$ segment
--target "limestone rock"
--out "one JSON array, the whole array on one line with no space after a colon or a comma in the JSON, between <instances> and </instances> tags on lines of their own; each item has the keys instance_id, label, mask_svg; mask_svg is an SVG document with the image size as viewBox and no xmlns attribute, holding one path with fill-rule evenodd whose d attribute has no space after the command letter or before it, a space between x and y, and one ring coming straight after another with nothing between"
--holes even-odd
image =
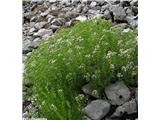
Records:
<instances>
[{"instance_id":1,"label":"limestone rock","mask_svg":"<svg viewBox=\"0 0 160 120\"><path fill-rule=\"evenodd\" d=\"M105 93L107 97L112 105L120 105L124 103L129 100L130 96L130 92L127 86L122 82L116 82L116 83L109 86L105 88Z\"/></svg>"},{"instance_id":2,"label":"limestone rock","mask_svg":"<svg viewBox=\"0 0 160 120\"><path fill-rule=\"evenodd\" d=\"M99 98L99 95L97 90L94 90L90 84L87 84L82 87L82 91L86 94L87 94L96 98Z\"/></svg>"},{"instance_id":3,"label":"limestone rock","mask_svg":"<svg viewBox=\"0 0 160 120\"><path fill-rule=\"evenodd\" d=\"M86 115L90 118L94 120L100 120L108 113L110 109L110 105L108 101L107 100L103 100L99 99L97 100L95 100L93 101L85 107L84 111Z\"/></svg>"},{"instance_id":4,"label":"limestone rock","mask_svg":"<svg viewBox=\"0 0 160 120\"><path fill-rule=\"evenodd\" d=\"M136 101L137 100L133 99L130 101L125 103L121 106L117 107L116 111L115 111L111 117L113 118L116 117L120 117L124 114L127 113L128 115L132 114L137 113L137 106Z\"/></svg>"}]
</instances>

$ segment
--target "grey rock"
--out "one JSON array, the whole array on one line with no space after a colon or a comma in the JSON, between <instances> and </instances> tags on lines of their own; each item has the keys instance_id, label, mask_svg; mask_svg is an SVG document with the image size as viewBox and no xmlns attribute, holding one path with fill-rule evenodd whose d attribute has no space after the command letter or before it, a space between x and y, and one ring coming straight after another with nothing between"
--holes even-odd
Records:
<instances>
[{"instance_id":1,"label":"grey rock","mask_svg":"<svg viewBox=\"0 0 160 120\"><path fill-rule=\"evenodd\" d=\"M31 0L31 2L38 2L43 0Z\"/></svg>"},{"instance_id":2,"label":"grey rock","mask_svg":"<svg viewBox=\"0 0 160 120\"><path fill-rule=\"evenodd\" d=\"M56 18L52 15L48 14L46 17L47 19L50 18Z\"/></svg>"},{"instance_id":3,"label":"grey rock","mask_svg":"<svg viewBox=\"0 0 160 120\"><path fill-rule=\"evenodd\" d=\"M125 20L126 14L124 8L117 5L112 6L110 7L110 11L112 11L114 16L114 20L117 21L121 21Z\"/></svg>"},{"instance_id":4,"label":"grey rock","mask_svg":"<svg viewBox=\"0 0 160 120\"><path fill-rule=\"evenodd\" d=\"M133 99L130 101L125 103L121 106L117 107L116 111L115 111L111 117L113 118L116 117L120 117L125 113L129 114L128 115L132 114L137 113L137 105L135 99Z\"/></svg>"},{"instance_id":5,"label":"grey rock","mask_svg":"<svg viewBox=\"0 0 160 120\"><path fill-rule=\"evenodd\" d=\"M122 2L131 2L133 0L120 0L120 4Z\"/></svg>"},{"instance_id":6,"label":"grey rock","mask_svg":"<svg viewBox=\"0 0 160 120\"><path fill-rule=\"evenodd\" d=\"M84 4L89 4L93 1L91 0L81 0L81 3Z\"/></svg>"},{"instance_id":7,"label":"grey rock","mask_svg":"<svg viewBox=\"0 0 160 120\"><path fill-rule=\"evenodd\" d=\"M107 118L109 117L105 118L105 120L122 120L118 118L113 118L115 119L111 118Z\"/></svg>"},{"instance_id":8,"label":"grey rock","mask_svg":"<svg viewBox=\"0 0 160 120\"><path fill-rule=\"evenodd\" d=\"M111 120L113 119L107 118L104 119L107 120Z\"/></svg>"},{"instance_id":9,"label":"grey rock","mask_svg":"<svg viewBox=\"0 0 160 120\"><path fill-rule=\"evenodd\" d=\"M130 4L131 0L120 0L120 5L123 7L130 6Z\"/></svg>"},{"instance_id":10,"label":"grey rock","mask_svg":"<svg viewBox=\"0 0 160 120\"><path fill-rule=\"evenodd\" d=\"M108 3L113 5L116 4L120 3L120 0L107 0Z\"/></svg>"},{"instance_id":11,"label":"grey rock","mask_svg":"<svg viewBox=\"0 0 160 120\"><path fill-rule=\"evenodd\" d=\"M130 3L131 6L138 6L138 0L132 0Z\"/></svg>"},{"instance_id":12,"label":"grey rock","mask_svg":"<svg viewBox=\"0 0 160 120\"><path fill-rule=\"evenodd\" d=\"M79 14L76 12L72 11L68 11L65 16L67 19L71 19L77 17Z\"/></svg>"},{"instance_id":13,"label":"grey rock","mask_svg":"<svg viewBox=\"0 0 160 120\"><path fill-rule=\"evenodd\" d=\"M95 15L100 13L100 10L96 10L90 9L89 8L88 13L93 14Z\"/></svg>"},{"instance_id":14,"label":"grey rock","mask_svg":"<svg viewBox=\"0 0 160 120\"><path fill-rule=\"evenodd\" d=\"M131 30L128 28L123 30L124 33L127 33Z\"/></svg>"},{"instance_id":15,"label":"grey rock","mask_svg":"<svg viewBox=\"0 0 160 120\"><path fill-rule=\"evenodd\" d=\"M100 13L96 14L92 17L95 18L102 18L103 16L103 14L98 14Z\"/></svg>"},{"instance_id":16,"label":"grey rock","mask_svg":"<svg viewBox=\"0 0 160 120\"><path fill-rule=\"evenodd\" d=\"M28 12L24 13L23 14L24 20L30 20L31 16L32 15Z\"/></svg>"},{"instance_id":17,"label":"grey rock","mask_svg":"<svg viewBox=\"0 0 160 120\"><path fill-rule=\"evenodd\" d=\"M36 33L33 35L36 37L41 37L47 34L48 36L49 34L49 36L53 34L52 30L42 29L41 29Z\"/></svg>"},{"instance_id":18,"label":"grey rock","mask_svg":"<svg viewBox=\"0 0 160 120\"><path fill-rule=\"evenodd\" d=\"M72 0L72 4L74 5L78 5L76 4L80 3L80 0Z\"/></svg>"},{"instance_id":19,"label":"grey rock","mask_svg":"<svg viewBox=\"0 0 160 120\"><path fill-rule=\"evenodd\" d=\"M66 22L64 26L66 27L70 27L73 23L73 21L71 20L67 22Z\"/></svg>"},{"instance_id":20,"label":"grey rock","mask_svg":"<svg viewBox=\"0 0 160 120\"><path fill-rule=\"evenodd\" d=\"M84 116L82 120L93 120L89 118L90 117Z\"/></svg>"},{"instance_id":21,"label":"grey rock","mask_svg":"<svg viewBox=\"0 0 160 120\"><path fill-rule=\"evenodd\" d=\"M48 23L52 23L51 22L55 17L49 14L46 16Z\"/></svg>"},{"instance_id":22,"label":"grey rock","mask_svg":"<svg viewBox=\"0 0 160 120\"><path fill-rule=\"evenodd\" d=\"M54 18L53 16L52 18L48 18L48 23L52 23L51 22Z\"/></svg>"},{"instance_id":23,"label":"grey rock","mask_svg":"<svg viewBox=\"0 0 160 120\"><path fill-rule=\"evenodd\" d=\"M82 22L88 19L87 18L86 16L79 16L74 19Z\"/></svg>"},{"instance_id":24,"label":"grey rock","mask_svg":"<svg viewBox=\"0 0 160 120\"><path fill-rule=\"evenodd\" d=\"M35 22L30 22L29 25L31 28L35 26L34 25L37 23Z\"/></svg>"},{"instance_id":25,"label":"grey rock","mask_svg":"<svg viewBox=\"0 0 160 120\"><path fill-rule=\"evenodd\" d=\"M86 115L90 118L94 120L100 120L108 113L110 109L110 105L107 100L103 100L100 99L96 100L93 101L84 108L84 111Z\"/></svg>"},{"instance_id":26,"label":"grey rock","mask_svg":"<svg viewBox=\"0 0 160 120\"><path fill-rule=\"evenodd\" d=\"M54 33L58 28L59 30L60 26L52 25L51 24L50 28L50 30L51 28Z\"/></svg>"},{"instance_id":27,"label":"grey rock","mask_svg":"<svg viewBox=\"0 0 160 120\"><path fill-rule=\"evenodd\" d=\"M27 40L23 42L23 54L27 54L33 50L31 49L34 49L38 47L39 43L39 38L37 38L32 41Z\"/></svg>"},{"instance_id":28,"label":"grey rock","mask_svg":"<svg viewBox=\"0 0 160 120\"><path fill-rule=\"evenodd\" d=\"M29 118L28 112L24 112L26 113L23 113L22 117L25 119Z\"/></svg>"},{"instance_id":29,"label":"grey rock","mask_svg":"<svg viewBox=\"0 0 160 120\"><path fill-rule=\"evenodd\" d=\"M35 22L37 18L38 17L34 16L32 17L31 17L30 21L33 22Z\"/></svg>"},{"instance_id":30,"label":"grey rock","mask_svg":"<svg viewBox=\"0 0 160 120\"><path fill-rule=\"evenodd\" d=\"M43 16L41 17L44 17L48 15L50 11L50 9L47 10L39 15Z\"/></svg>"},{"instance_id":31,"label":"grey rock","mask_svg":"<svg viewBox=\"0 0 160 120\"><path fill-rule=\"evenodd\" d=\"M90 7L92 8L96 6L98 4L95 2L91 2Z\"/></svg>"},{"instance_id":32,"label":"grey rock","mask_svg":"<svg viewBox=\"0 0 160 120\"><path fill-rule=\"evenodd\" d=\"M103 5L101 9L101 11L105 11L106 9L109 10L110 5L108 4L104 5Z\"/></svg>"},{"instance_id":33,"label":"grey rock","mask_svg":"<svg viewBox=\"0 0 160 120\"><path fill-rule=\"evenodd\" d=\"M42 39L47 40L48 40L48 38L52 35L46 34L42 36Z\"/></svg>"},{"instance_id":34,"label":"grey rock","mask_svg":"<svg viewBox=\"0 0 160 120\"><path fill-rule=\"evenodd\" d=\"M120 23L122 24L117 24L112 27L119 27L123 29L127 29L128 27L127 23Z\"/></svg>"},{"instance_id":35,"label":"grey rock","mask_svg":"<svg viewBox=\"0 0 160 120\"><path fill-rule=\"evenodd\" d=\"M31 41L27 40L23 41L23 54L27 54L27 53L32 51L32 49L30 47Z\"/></svg>"},{"instance_id":36,"label":"grey rock","mask_svg":"<svg viewBox=\"0 0 160 120\"><path fill-rule=\"evenodd\" d=\"M35 38L31 43L29 47L34 48L32 49L36 49L38 47L40 40L40 38Z\"/></svg>"},{"instance_id":37,"label":"grey rock","mask_svg":"<svg viewBox=\"0 0 160 120\"><path fill-rule=\"evenodd\" d=\"M135 17L138 13L138 7L132 6L134 7L130 7L132 8L132 12Z\"/></svg>"},{"instance_id":38,"label":"grey rock","mask_svg":"<svg viewBox=\"0 0 160 120\"><path fill-rule=\"evenodd\" d=\"M48 22L39 22L35 24L34 27L39 30L40 29L44 27L47 23Z\"/></svg>"},{"instance_id":39,"label":"grey rock","mask_svg":"<svg viewBox=\"0 0 160 120\"><path fill-rule=\"evenodd\" d=\"M65 19L63 18L55 18L57 19L53 19L51 23L54 25L61 26L65 24Z\"/></svg>"},{"instance_id":40,"label":"grey rock","mask_svg":"<svg viewBox=\"0 0 160 120\"><path fill-rule=\"evenodd\" d=\"M138 88L136 88L135 93L135 97L137 103L138 101Z\"/></svg>"},{"instance_id":41,"label":"grey rock","mask_svg":"<svg viewBox=\"0 0 160 120\"><path fill-rule=\"evenodd\" d=\"M95 0L93 1L97 2L97 4L102 6L102 4L103 6L106 1L104 0Z\"/></svg>"},{"instance_id":42,"label":"grey rock","mask_svg":"<svg viewBox=\"0 0 160 120\"><path fill-rule=\"evenodd\" d=\"M126 14L128 15L132 15L132 10L129 8L126 9Z\"/></svg>"},{"instance_id":43,"label":"grey rock","mask_svg":"<svg viewBox=\"0 0 160 120\"><path fill-rule=\"evenodd\" d=\"M49 0L50 3L54 3L58 0Z\"/></svg>"},{"instance_id":44,"label":"grey rock","mask_svg":"<svg viewBox=\"0 0 160 120\"><path fill-rule=\"evenodd\" d=\"M63 5L67 5L66 6L70 4L70 0L62 0L59 2Z\"/></svg>"},{"instance_id":45,"label":"grey rock","mask_svg":"<svg viewBox=\"0 0 160 120\"><path fill-rule=\"evenodd\" d=\"M32 28L28 31L31 33L36 31L36 29L34 28Z\"/></svg>"},{"instance_id":46,"label":"grey rock","mask_svg":"<svg viewBox=\"0 0 160 120\"><path fill-rule=\"evenodd\" d=\"M127 15L126 20L131 26L135 28L138 27L138 21L136 17L132 16L128 16Z\"/></svg>"},{"instance_id":47,"label":"grey rock","mask_svg":"<svg viewBox=\"0 0 160 120\"><path fill-rule=\"evenodd\" d=\"M83 7L80 3L75 10L75 12L80 13L82 12Z\"/></svg>"},{"instance_id":48,"label":"grey rock","mask_svg":"<svg viewBox=\"0 0 160 120\"><path fill-rule=\"evenodd\" d=\"M87 84L82 87L82 91L86 94L87 94L96 98L99 98L99 94L97 90L94 90L90 84L89 83Z\"/></svg>"},{"instance_id":49,"label":"grey rock","mask_svg":"<svg viewBox=\"0 0 160 120\"><path fill-rule=\"evenodd\" d=\"M37 13L36 20L36 22L44 22L46 20L44 16L43 18L40 14L39 16L39 13Z\"/></svg>"},{"instance_id":50,"label":"grey rock","mask_svg":"<svg viewBox=\"0 0 160 120\"><path fill-rule=\"evenodd\" d=\"M120 105L124 103L129 100L130 96L130 92L128 88L124 83L120 81L119 83L119 81L117 82L116 83L109 86L105 88L105 93L107 97L112 105Z\"/></svg>"},{"instance_id":51,"label":"grey rock","mask_svg":"<svg viewBox=\"0 0 160 120\"><path fill-rule=\"evenodd\" d=\"M92 9L97 10L101 10L101 6L96 6Z\"/></svg>"},{"instance_id":52,"label":"grey rock","mask_svg":"<svg viewBox=\"0 0 160 120\"><path fill-rule=\"evenodd\" d=\"M89 9L88 6L85 6L82 11L83 13L87 13Z\"/></svg>"},{"instance_id":53,"label":"grey rock","mask_svg":"<svg viewBox=\"0 0 160 120\"><path fill-rule=\"evenodd\" d=\"M103 18L107 19L105 20L111 19L111 16L109 10L105 10L104 15L103 13Z\"/></svg>"}]
</instances>

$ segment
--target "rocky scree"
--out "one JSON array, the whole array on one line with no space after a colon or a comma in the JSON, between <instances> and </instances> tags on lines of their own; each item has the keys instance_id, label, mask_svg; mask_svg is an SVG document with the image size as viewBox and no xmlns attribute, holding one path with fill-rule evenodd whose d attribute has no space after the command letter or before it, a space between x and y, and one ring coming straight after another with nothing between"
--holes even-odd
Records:
<instances>
[{"instance_id":1,"label":"rocky scree","mask_svg":"<svg viewBox=\"0 0 160 120\"><path fill-rule=\"evenodd\" d=\"M23 52L24 56L33 49L37 48L32 45L32 41L35 41L38 46L39 42L38 40L37 42L37 38L42 39L46 39L59 29L66 26L67 27L73 25L72 23L76 21L83 21L87 19L91 19L96 17L100 17L104 19L111 20L112 20L113 24L123 24L125 23L130 26L133 27L137 28L138 26L138 1L136 0L92 0L94 1L88 0L50 0L46 1L36 0L31 0L29 1L23 1Z\"/></svg>"}]
</instances>

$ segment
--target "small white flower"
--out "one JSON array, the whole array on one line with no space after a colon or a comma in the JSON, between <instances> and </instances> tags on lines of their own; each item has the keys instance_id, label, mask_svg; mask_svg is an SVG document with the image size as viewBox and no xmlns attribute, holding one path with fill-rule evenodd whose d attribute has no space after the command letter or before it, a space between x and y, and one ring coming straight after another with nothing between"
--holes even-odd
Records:
<instances>
[{"instance_id":1,"label":"small white flower","mask_svg":"<svg viewBox=\"0 0 160 120\"><path fill-rule=\"evenodd\" d=\"M123 41L124 40L118 40L118 45L121 45Z\"/></svg>"},{"instance_id":2,"label":"small white flower","mask_svg":"<svg viewBox=\"0 0 160 120\"><path fill-rule=\"evenodd\" d=\"M108 46L110 44L106 42L105 45Z\"/></svg>"},{"instance_id":3,"label":"small white flower","mask_svg":"<svg viewBox=\"0 0 160 120\"><path fill-rule=\"evenodd\" d=\"M123 77L124 76L120 73L118 73L117 76L119 78Z\"/></svg>"},{"instance_id":4,"label":"small white flower","mask_svg":"<svg viewBox=\"0 0 160 120\"><path fill-rule=\"evenodd\" d=\"M92 79L96 79L97 77L94 73L91 77Z\"/></svg>"},{"instance_id":5,"label":"small white flower","mask_svg":"<svg viewBox=\"0 0 160 120\"><path fill-rule=\"evenodd\" d=\"M50 63L53 64L57 61L55 60L51 60Z\"/></svg>"},{"instance_id":6,"label":"small white flower","mask_svg":"<svg viewBox=\"0 0 160 120\"><path fill-rule=\"evenodd\" d=\"M79 102L84 99L85 95L84 97L84 94L79 94L79 95L75 97L75 99L78 103Z\"/></svg>"},{"instance_id":7,"label":"small white flower","mask_svg":"<svg viewBox=\"0 0 160 120\"><path fill-rule=\"evenodd\" d=\"M95 46L96 50L97 49L101 47L98 45Z\"/></svg>"},{"instance_id":8,"label":"small white flower","mask_svg":"<svg viewBox=\"0 0 160 120\"><path fill-rule=\"evenodd\" d=\"M110 67L112 69L116 68L115 67L114 64L111 64Z\"/></svg>"},{"instance_id":9,"label":"small white flower","mask_svg":"<svg viewBox=\"0 0 160 120\"><path fill-rule=\"evenodd\" d=\"M79 94L79 98L82 100L84 98L84 94Z\"/></svg>"},{"instance_id":10,"label":"small white flower","mask_svg":"<svg viewBox=\"0 0 160 120\"><path fill-rule=\"evenodd\" d=\"M74 47L77 49L81 49L83 48L78 45Z\"/></svg>"},{"instance_id":11,"label":"small white flower","mask_svg":"<svg viewBox=\"0 0 160 120\"><path fill-rule=\"evenodd\" d=\"M111 58L112 56L116 55L116 52L108 51L108 54L107 52L106 58Z\"/></svg>"},{"instance_id":12,"label":"small white flower","mask_svg":"<svg viewBox=\"0 0 160 120\"><path fill-rule=\"evenodd\" d=\"M85 55L86 58L90 58L91 56L92 55L89 54Z\"/></svg>"},{"instance_id":13,"label":"small white flower","mask_svg":"<svg viewBox=\"0 0 160 120\"><path fill-rule=\"evenodd\" d=\"M93 35L96 35L98 33L94 32Z\"/></svg>"},{"instance_id":14,"label":"small white flower","mask_svg":"<svg viewBox=\"0 0 160 120\"><path fill-rule=\"evenodd\" d=\"M59 57L63 55L61 54L60 52L57 56Z\"/></svg>"},{"instance_id":15,"label":"small white flower","mask_svg":"<svg viewBox=\"0 0 160 120\"><path fill-rule=\"evenodd\" d=\"M72 50L70 49L67 51L70 55L72 52Z\"/></svg>"},{"instance_id":16,"label":"small white flower","mask_svg":"<svg viewBox=\"0 0 160 120\"><path fill-rule=\"evenodd\" d=\"M136 72L134 71L132 71L132 75L135 76L136 74Z\"/></svg>"},{"instance_id":17,"label":"small white flower","mask_svg":"<svg viewBox=\"0 0 160 120\"><path fill-rule=\"evenodd\" d=\"M57 111L57 107L53 104L51 104L51 107L56 111Z\"/></svg>"},{"instance_id":18,"label":"small white flower","mask_svg":"<svg viewBox=\"0 0 160 120\"><path fill-rule=\"evenodd\" d=\"M86 65L82 64L78 67L81 69L85 68L85 66Z\"/></svg>"},{"instance_id":19,"label":"small white flower","mask_svg":"<svg viewBox=\"0 0 160 120\"><path fill-rule=\"evenodd\" d=\"M121 69L125 72L127 71L127 68L124 66L123 65Z\"/></svg>"},{"instance_id":20,"label":"small white flower","mask_svg":"<svg viewBox=\"0 0 160 120\"><path fill-rule=\"evenodd\" d=\"M58 89L58 93L62 93L64 91L62 89Z\"/></svg>"},{"instance_id":21,"label":"small white flower","mask_svg":"<svg viewBox=\"0 0 160 120\"><path fill-rule=\"evenodd\" d=\"M43 101L42 104L43 106L45 103L45 101Z\"/></svg>"},{"instance_id":22,"label":"small white flower","mask_svg":"<svg viewBox=\"0 0 160 120\"><path fill-rule=\"evenodd\" d=\"M92 95L98 96L98 91L97 90L93 90L92 93Z\"/></svg>"}]
</instances>

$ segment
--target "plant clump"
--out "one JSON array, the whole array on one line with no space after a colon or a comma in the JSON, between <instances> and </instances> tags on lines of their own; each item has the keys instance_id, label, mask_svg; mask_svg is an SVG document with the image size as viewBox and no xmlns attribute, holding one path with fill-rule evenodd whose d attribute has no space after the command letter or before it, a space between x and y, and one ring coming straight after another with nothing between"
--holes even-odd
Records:
<instances>
[{"instance_id":1,"label":"plant clump","mask_svg":"<svg viewBox=\"0 0 160 120\"><path fill-rule=\"evenodd\" d=\"M24 78L24 82L30 82L33 84L32 93L34 97L39 109L39 113L40 117L46 118L49 120L82 120L83 114L82 110L87 101L81 90L82 86L88 83L92 83L90 84L99 91L102 91L108 85L119 80L123 81L128 85L137 85L137 39L136 41L137 31L135 30L130 30L129 32L125 32L120 28L116 28L112 26L111 22L105 20L99 19L92 19L81 23L77 23L77 24L70 28L66 28L61 30L47 40L43 41L37 49L33 50L32 54L28 58L25 63L26 69Z\"/></svg>"}]
</instances>

